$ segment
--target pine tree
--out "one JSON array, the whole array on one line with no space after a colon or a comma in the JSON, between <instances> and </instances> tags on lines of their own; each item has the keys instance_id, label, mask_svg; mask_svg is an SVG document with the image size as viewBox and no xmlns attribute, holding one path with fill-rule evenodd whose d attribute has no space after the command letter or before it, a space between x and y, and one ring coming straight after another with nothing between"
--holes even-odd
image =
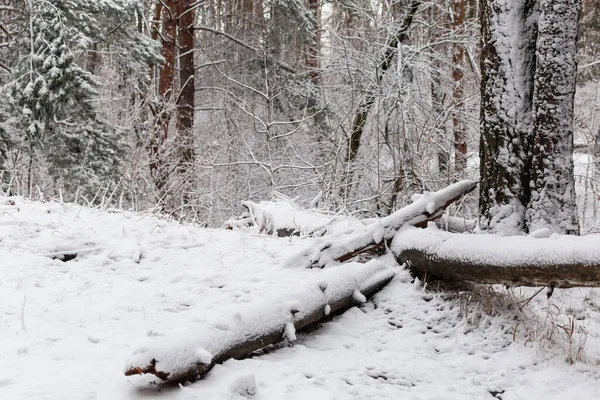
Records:
<instances>
[{"instance_id":1,"label":"pine tree","mask_svg":"<svg viewBox=\"0 0 600 400\"><path fill-rule=\"evenodd\" d=\"M40 183L44 175L49 174L55 190L62 189L68 194L81 193L93 198L100 188L108 186L111 178L117 171L120 159L119 141L124 133L102 121L97 106L99 99L97 77L93 75L95 54L89 51L105 45L118 55L124 69L140 73L143 67L146 75L148 59L157 59L156 48L136 32L133 21L136 2L125 0L118 1L66 0L29 0L27 8L21 12L19 21L23 33L10 46L13 65L12 81L4 87L4 92L9 94L10 114L9 123L15 145L24 150L30 159L27 188Z\"/></svg>"}]
</instances>

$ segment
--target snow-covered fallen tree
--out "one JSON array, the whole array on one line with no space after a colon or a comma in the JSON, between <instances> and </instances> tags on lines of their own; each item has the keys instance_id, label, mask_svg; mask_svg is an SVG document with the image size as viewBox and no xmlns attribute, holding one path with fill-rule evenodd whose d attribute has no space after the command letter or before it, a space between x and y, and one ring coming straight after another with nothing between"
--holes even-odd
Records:
<instances>
[{"instance_id":1,"label":"snow-covered fallen tree","mask_svg":"<svg viewBox=\"0 0 600 400\"><path fill-rule=\"evenodd\" d=\"M124 375L151 374L159 378L161 383L174 383L195 380L205 374L215 365L232 358L243 358L260 349L286 339L292 342L296 339L295 332L322 320L333 314L341 312L363 302L390 282L394 275L392 269L377 261L371 261L367 264L351 263L339 268L333 268L318 274L319 278L296 293L287 294L271 299L221 321L193 330L185 332L176 337L164 338L136 349L126 364Z\"/></svg>"},{"instance_id":2,"label":"snow-covered fallen tree","mask_svg":"<svg viewBox=\"0 0 600 400\"><path fill-rule=\"evenodd\" d=\"M276 201L262 201L258 203L250 201L243 201L242 204L245 209L240 218L225 221L225 227L231 229L246 226L255 226L260 233L281 237L296 235L303 236L321 236L346 230L350 228L359 228L372 222L374 220L359 220L344 216L329 214L321 210L305 210L287 201L280 200Z\"/></svg>"},{"instance_id":3,"label":"snow-covered fallen tree","mask_svg":"<svg viewBox=\"0 0 600 400\"><path fill-rule=\"evenodd\" d=\"M427 192L413 197L414 201L409 205L384 218L377 220L362 228L349 229L342 233L330 235L317 241L312 245L304 249L299 253L283 262L283 266L290 267L324 267L334 263L344 262L365 253L377 253L384 249L391 241L398 230L405 225L426 226L427 222L435 220L441 217L447 207L475 189L477 185L477 181L464 180L432 193Z\"/></svg>"},{"instance_id":4,"label":"snow-covered fallen tree","mask_svg":"<svg viewBox=\"0 0 600 400\"><path fill-rule=\"evenodd\" d=\"M510 236L506 237L483 234L457 234L440 231L434 227L423 229L406 227L398 232L391 245L391 249L399 261L408 264L412 273L422 278L450 281L467 281L496 284L513 284L523 286L546 286L566 288L573 287L600 287L600 235L575 236L551 235Z\"/></svg>"}]
</instances>

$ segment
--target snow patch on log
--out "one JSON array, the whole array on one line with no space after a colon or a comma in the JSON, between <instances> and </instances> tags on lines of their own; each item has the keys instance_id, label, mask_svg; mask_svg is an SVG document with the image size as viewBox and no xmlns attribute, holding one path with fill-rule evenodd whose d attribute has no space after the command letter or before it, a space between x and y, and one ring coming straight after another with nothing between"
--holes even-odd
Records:
<instances>
[{"instance_id":1,"label":"snow patch on log","mask_svg":"<svg viewBox=\"0 0 600 400\"><path fill-rule=\"evenodd\" d=\"M473 219L469 219L453 216L449 216L448 214L444 214L441 218L436 221L437 226L441 229L451 232L460 233L469 233L474 231L477 225L477 220Z\"/></svg>"},{"instance_id":2,"label":"snow patch on log","mask_svg":"<svg viewBox=\"0 0 600 400\"><path fill-rule=\"evenodd\" d=\"M296 331L323 319L330 312L340 312L355 305L355 293L358 292L363 298L372 295L390 281L394 275L393 270L381 262L373 261L366 264L354 263L317 273L319 278L294 294L285 292L273 295L270 299L240 311L231 317L202 327L186 331L178 335L156 339L136 349L126 363L125 374L130 375L150 373L158 377L165 382L181 382L199 377L212 368L213 364L220 363L230 358L242 357L267 345L276 343L285 338L294 341Z\"/></svg>"},{"instance_id":3,"label":"snow patch on log","mask_svg":"<svg viewBox=\"0 0 600 400\"><path fill-rule=\"evenodd\" d=\"M293 323L289 322L290 323L287 323L284 329L283 338L288 340L290 342L295 342L297 338L296 335L296 330Z\"/></svg>"},{"instance_id":4,"label":"snow patch on log","mask_svg":"<svg viewBox=\"0 0 600 400\"><path fill-rule=\"evenodd\" d=\"M362 304L366 302L366 298L358 289L353 292L353 298L358 304Z\"/></svg>"}]
</instances>

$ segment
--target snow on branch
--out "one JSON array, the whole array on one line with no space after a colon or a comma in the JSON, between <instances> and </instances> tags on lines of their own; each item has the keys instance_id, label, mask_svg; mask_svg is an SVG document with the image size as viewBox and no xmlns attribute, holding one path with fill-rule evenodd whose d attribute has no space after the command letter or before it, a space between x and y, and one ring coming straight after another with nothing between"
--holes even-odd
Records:
<instances>
[{"instance_id":1,"label":"snow on branch","mask_svg":"<svg viewBox=\"0 0 600 400\"><path fill-rule=\"evenodd\" d=\"M284 267L324 267L335 263L347 261L362 254L382 251L393 238L398 230L405 225L425 226L428 221L433 221L440 217L448 206L476 188L478 182L469 180L464 180L433 193L427 192L414 196L414 202L390 215L361 228L350 229L342 233L330 235L317 241L312 245L304 249L299 253L283 262Z\"/></svg>"},{"instance_id":2,"label":"snow on branch","mask_svg":"<svg viewBox=\"0 0 600 400\"><path fill-rule=\"evenodd\" d=\"M390 282L394 275L392 269L377 261L372 261L366 264L352 263L341 267L318 273L319 278L294 294L287 294L271 299L221 321L168 338L162 338L155 342L136 349L126 364L125 375L151 374L159 378L161 383L175 383L195 380L207 373L213 366L232 358L243 358L264 347L284 340L295 341L295 331L309 326L327 317L332 313L338 313L363 302Z\"/></svg>"},{"instance_id":3,"label":"snow on branch","mask_svg":"<svg viewBox=\"0 0 600 400\"><path fill-rule=\"evenodd\" d=\"M582 287L600 287L600 235L570 236L555 235L540 238L534 233L529 236L500 236L485 234L457 234L440 231L434 227L419 229L408 227L399 231L392 243L391 249L399 261L407 263L413 274L422 277L439 279L447 281L470 281L493 284L507 284L525 286Z\"/></svg>"}]
</instances>

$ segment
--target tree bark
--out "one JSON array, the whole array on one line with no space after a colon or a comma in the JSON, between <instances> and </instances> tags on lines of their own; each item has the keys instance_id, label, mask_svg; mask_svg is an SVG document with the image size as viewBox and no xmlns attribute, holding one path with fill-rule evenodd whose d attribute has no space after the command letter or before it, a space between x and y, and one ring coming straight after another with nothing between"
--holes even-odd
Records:
<instances>
[{"instance_id":1,"label":"tree bark","mask_svg":"<svg viewBox=\"0 0 600 400\"><path fill-rule=\"evenodd\" d=\"M188 178L184 178L188 184L183 188L183 199L184 203L188 203L188 191L192 189L189 175L193 173L195 158L193 125L194 127L195 89L195 82L194 77L195 65L194 58L195 36L193 27L195 20L195 9L191 7L196 3L192 0L179 0L179 13L178 17L179 23L179 63L180 67L179 76L179 81L180 91L177 103L178 111L178 117L177 130L179 151L178 170L179 174L188 174Z\"/></svg>"},{"instance_id":2,"label":"tree bark","mask_svg":"<svg viewBox=\"0 0 600 400\"><path fill-rule=\"evenodd\" d=\"M313 36L312 40L307 47L306 62L308 69L308 73L312 82L317 86L320 82L320 69L319 56L321 37L320 27L321 13L321 6L319 0L307 0L308 7L315 20L313 28Z\"/></svg>"},{"instance_id":3,"label":"tree bark","mask_svg":"<svg viewBox=\"0 0 600 400\"><path fill-rule=\"evenodd\" d=\"M372 296L390 282L394 275L393 271L382 264L375 261L364 265L356 263L332 272L317 283L307 286L303 291L289 297L275 302L271 301L258 308L260 315L239 314L231 319L215 325L218 329L207 328L202 331L188 333L180 340L170 340L153 349L143 348L137 350L127 363L124 375L151 374L160 379L162 383L173 384L196 380L211 370L213 366L232 358L239 359L248 357L251 353L284 340L294 341L295 331L310 327L319 322L361 303L367 298ZM200 352L205 355L199 359L196 355Z\"/></svg>"},{"instance_id":4,"label":"tree bark","mask_svg":"<svg viewBox=\"0 0 600 400\"><path fill-rule=\"evenodd\" d=\"M171 119L171 112L169 108L173 93L176 49L177 9L177 0L157 1L155 12L155 17L162 19L162 31L160 35L162 44L161 51L164 61L159 73L159 83L158 87L159 101L159 107L157 107L157 114L158 118L156 131L153 136L151 144L151 159L149 167L152 178L159 195L162 197L164 188L167 182L168 176L164 151L164 145L168 137L168 132ZM158 37L159 33L156 27L152 34L153 37Z\"/></svg>"},{"instance_id":5,"label":"tree bark","mask_svg":"<svg viewBox=\"0 0 600 400\"><path fill-rule=\"evenodd\" d=\"M534 91L532 136L534 141L531 170L532 192L526 215L526 221L529 232L544 228L550 228L558 233L579 234L574 182L573 149L573 134L574 100L577 71L576 57L579 13L581 5L581 0L541 0L536 55L536 62Z\"/></svg>"},{"instance_id":6,"label":"tree bark","mask_svg":"<svg viewBox=\"0 0 600 400\"><path fill-rule=\"evenodd\" d=\"M501 284L521 286L550 286L563 288L576 287L600 287L600 249L597 245L598 237L587 236L583 237L568 236L545 238L536 238L524 236L502 237L494 235L479 235L457 234L428 229L424 230L416 229L402 230L393 241L391 248L399 262L406 263L413 274L423 280L440 280L450 282L474 282L486 284Z\"/></svg>"},{"instance_id":7,"label":"tree bark","mask_svg":"<svg viewBox=\"0 0 600 400\"><path fill-rule=\"evenodd\" d=\"M525 212L529 199L529 156L531 148L530 132L533 88L532 84L535 66L535 41L537 30L536 20L532 17L536 10L536 0L518 0L510 3L494 0L485 0L481 6L481 19L482 41L481 61L480 170L481 182L479 203L480 219L480 226L483 231L510 235L525 232Z\"/></svg>"},{"instance_id":8,"label":"tree bark","mask_svg":"<svg viewBox=\"0 0 600 400\"><path fill-rule=\"evenodd\" d=\"M455 162L455 171L458 177L462 178L466 172L467 162L467 138L464 123L462 123L461 115L464 107L464 90L463 86L464 70L464 57L465 49L461 42L466 15L465 4L465 0L453 0L453 28L454 36L452 60L453 64L452 77L454 84L453 94L454 104L452 110L452 118L454 138Z\"/></svg>"},{"instance_id":9,"label":"tree bark","mask_svg":"<svg viewBox=\"0 0 600 400\"><path fill-rule=\"evenodd\" d=\"M450 181L449 168L449 156L450 152L445 148L448 141L446 127L446 114L443 102L444 97L441 80L441 74L439 70L441 67L441 63L437 60L433 60L434 67L431 73L431 85L432 107L436 120L435 127L437 146L438 147L437 154L438 171L442 179Z\"/></svg>"},{"instance_id":10,"label":"tree bark","mask_svg":"<svg viewBox=\"0 0 600 400\"><path fill-rule=\"evenodd\" d=\"M434 142L436 146L438 170L440 177L450 183L449 164L451 151L449 149L446 125L447 121L447 114L444 103L445 97L444 88L442 84L441 75L444 68L441 60L447 55L445 46L439 46L439 57L436 53L431 59L432 66L430 79L431 79L430 89L432 102L432 109L434 113L435 123L434 127L435 131ZM437 13L437 5L431 5L429 8L429 37L435 37L441 34L440 27L444 27L446 20L446 13Z\"/></svg>"}]
</instances>

